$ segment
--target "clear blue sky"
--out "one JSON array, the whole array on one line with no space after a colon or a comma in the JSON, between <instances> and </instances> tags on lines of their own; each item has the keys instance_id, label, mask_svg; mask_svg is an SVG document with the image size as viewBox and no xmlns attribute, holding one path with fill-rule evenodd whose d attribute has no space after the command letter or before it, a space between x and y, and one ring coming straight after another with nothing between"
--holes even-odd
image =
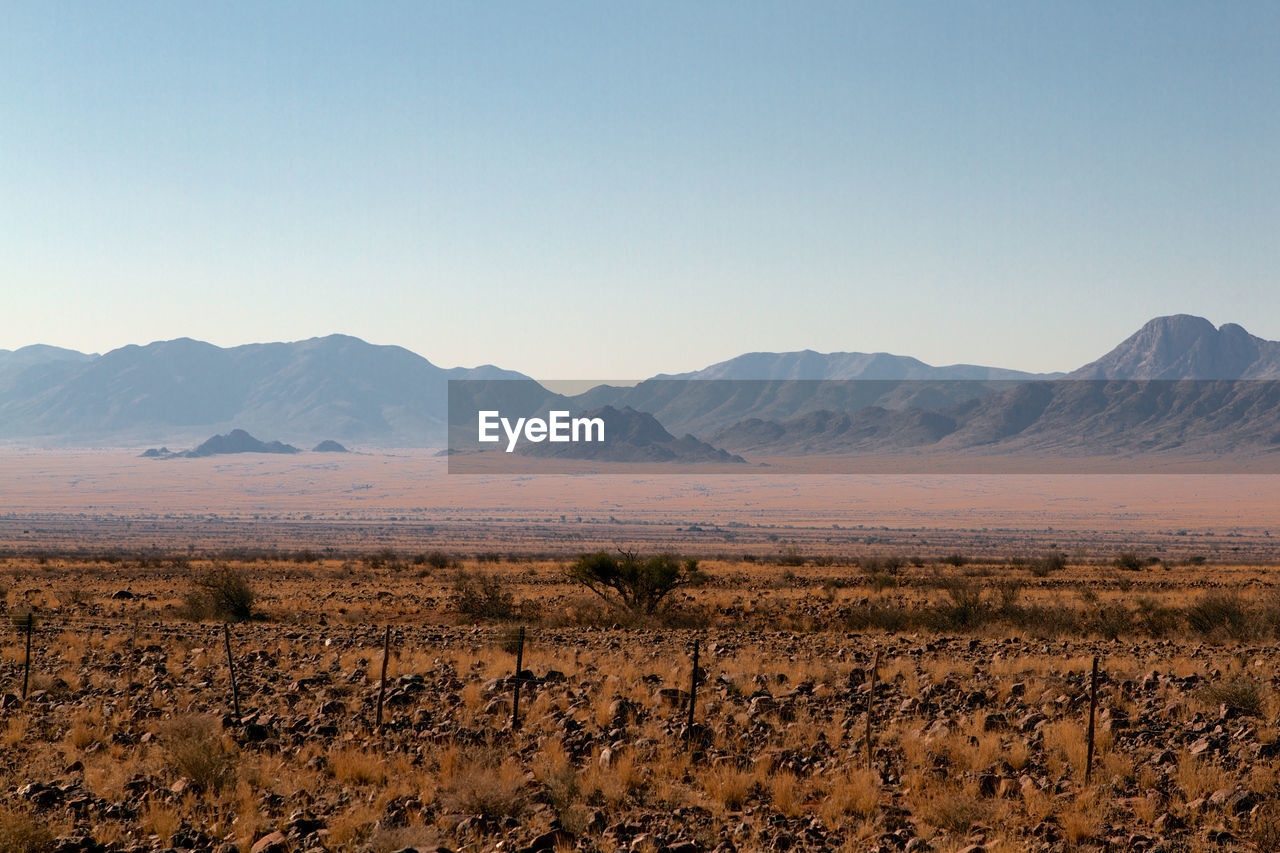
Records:
<instances>
[{"instance_id":1,"label":"clear blue sky","mask_svg":"<svg viewBox=\"0 0 1280 853\"><path fill-rule=\"evenodd\" d=\"M186 335L224 345L343 332L408 347L445 366L491 362L545 377L634 377L699 367L749 350L887 350L937 363L972 362L1041 370L1069 369L1093 358L1155 315L1188 311L1280 339L1280 3L1206 2L482 3L478 2L0 3L0 349L41 342L92 351Z\"/></svg>"}]
</instances>

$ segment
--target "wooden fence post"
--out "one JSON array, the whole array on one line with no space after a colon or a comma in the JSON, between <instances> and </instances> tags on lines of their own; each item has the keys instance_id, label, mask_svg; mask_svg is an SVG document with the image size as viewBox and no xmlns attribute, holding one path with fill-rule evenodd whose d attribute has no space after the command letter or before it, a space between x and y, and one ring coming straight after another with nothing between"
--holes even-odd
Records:
<instances>
[{"instance_id":1,"label":"wooden fence post","mask_svg":"<svg viewBox=\"0 0 1280 853\"><path fill-rule=\"evenodd\" d=\"M239 724L241 717L238 688L235 673L231 644L229 626L229 622L224 622L224 640L229 670L235 720Z\"/></svg>"},{"instance_id":2,"label":"wooden fence post","mask_svg":"<svg viewBox=\"0 0 1280 853\"><path fill-rule=\"evenodd\" d=\"M1085 775L1086 786L1090 782L1095 748L1095 720L1097 701L1098 671L1099 663L1098 657L1094 656L1092 664L1092 669L1089 714L1087 730L1087 757Z\"/></svg>"},{"instance_id":3,"label":"wooden fence post","mask_svg":"<svg viewBox=\"0 0 1280 853\"><path fill-rule=\"evenodd\" d=\"M520 729L519 705L522 681L523 657L526 630L524 626L520 626L517 642L517 653L512 718L512 730Z\"/></svg>"},{"instance_id":4,"label":"wooden fence post","mask_svg":"<svg viewBox=\"0 0 1280 853\"><path fill-rule=\"evenodd\" d=\"M34 615L32 611L28 610L26 617L26 623L25 628L26 632L25 653L22 697L24 701L28 698L29 686L33 624Z\"/></svg>"},{"instance_id":5,"label":"wooden fence post","mask_svg":"<svg viewBox=\"0 0 1280 853\"><path fill-rule=\"evenodd\" d=\"M695 713L698 682L699 654L699 640L695 636L692 655L692 668L690 682L690 690L687 727L688 735L691 741L694 739Z\"/></svg>"},{"instance_id":6,"label":"wooden fence post","mask_svg":"<svg viewBox=\"0 0 1280 853\"><path fill-rule=\"evenodd\" d=\"M873 766L873 755L872 722L874 707L875 694L880 654L878 649L875 654L869 676L869 688L866 717L866 730L865 734L866 744L867 767L870 771Z\"/></svg>"},{"instance_id":7,"label":"wooden fence post","mask_svg":"<svg viewBox=\"0 0 1280 853\"><path fill-rule=\"evenodd\" d=\"M383 722L383 707L385 694L388 663L390 650L391 628L389 624L386 628L384 639L384 653L381 668L381 672L376 715L376 728L381 729Z\"/></svg>"},{"instance_id":8,"label":"wooden fence post","mask_svg":"<svg viewBox=\"0 0 1280 853\"><path fill-rule=\"evenodd\" d=\"M138 682L138 667L136 651L140 624L140 615L135 615L133 623L133 628L129 645L129 675L130 683Z\"/></svg>"}]
</instances>

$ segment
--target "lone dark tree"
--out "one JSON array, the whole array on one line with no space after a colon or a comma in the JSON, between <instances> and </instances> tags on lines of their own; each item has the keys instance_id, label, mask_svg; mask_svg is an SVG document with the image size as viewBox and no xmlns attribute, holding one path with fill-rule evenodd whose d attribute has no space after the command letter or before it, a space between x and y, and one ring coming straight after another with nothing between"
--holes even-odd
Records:
<instances>
[{"instance_id":1,"label":"lone dark tree","mask_svg":"<svg viewBox=\"0 0 1280 853\"><path fill-rule=\"evenodd\" d=\"M659 609L669 594L678 588L699 581L705 576L699 571L697 559L681 560L666 554L643 558L630 551L620 549L618 555L603 551L581 555L569 570L569 578L586 587L610 603L637 615L651 615Z\"/></svg>"}]
</instances>

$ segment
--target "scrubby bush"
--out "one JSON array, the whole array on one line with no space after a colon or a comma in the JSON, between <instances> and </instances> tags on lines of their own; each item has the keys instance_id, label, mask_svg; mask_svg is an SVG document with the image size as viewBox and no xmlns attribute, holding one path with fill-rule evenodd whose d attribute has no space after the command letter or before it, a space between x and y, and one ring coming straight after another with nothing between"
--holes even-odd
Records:
<instances>
[{"instance_id":1,"label":"scrubby bush","mask_svg":"<svg viewBox=\"0 0 1280 853\"><path fill-rule=\"evenodd\" d=\"M1019 581L1014 579L1007 579L996 582L995 587L999 597L999 608L1002 613L1009 614L1017 612L1019 602L1024 585Z\"/></svg>"},{"instance_id":2,"label":"scrubby bush","mask_svg":"<svg viewBox=\"0 0 1280 853\"><path fill-rule=\"evenodd\" d=\"M414 566L438 569L457 568L461 566L461 561L438 549L430 552L422 552L414 555L410 561ZM498 562L500 558L496 553L477 554L477 562Z\"/></svg>"},{"instance_id":3,"label":"scrubby bush","mask_svg":"<svg viewBox=\"0 0 1280 853\"><path fill-rule=\"evenodd\" d=\"M950 605L944 604L940 609L940 613L950 625L956 628L969 628L980 624L986 617L988 610L982 599L982 590L979 585L965 578L946 578L939 584L947 593Z\"/></svg>"},{"instance_id":4,"label":"scrubby bush","mask_svg":"<svg viewBox=\"0 0 1280 853\"><path fill-rule=\"evenodd\" d=\"M856 562L857 566L868 576L872 576L876 574L897 575L907 562L901 555L889 555L882 557L871 556L859 558ZM924 565L922 560L919 565Z\"/></svg>"},{"instance_id":5,"label":"scrubby bush","mask_svg":"<svg viewBox=\"0 0 1280 853\"><path fill-rule=\"evenodd\" d=\"M877 592L882 592L886 589L895 587L897 583L896 579L891 575L881 572L877 572L870 577L870 582L873 590Z\"/></svg>"},{"instance_id":6,"label":"scrubby bush","mask_svg":"<svg viewBox=\"0 0 1280 853\"><path fill-rule=\"evenodd\" d=\"M900 602L865 602L853 606L845 615L845 621L848 628L857 631L875 629L893 632L907 630L913 626L912 612Z\"/></svg>"},{"instance_id":7,"label":"scrubby bush","mask_svg":"<svg viewBox=\"0 0 1280 853\"><path fill-rule=\"evenodd\" d=\"M1280 636L1280 589L1272 588L1263 595L1255 615L1255 627L1258 634L1262 637L1274 638Z\"/></svg>"},{"instance_id":8,"label":"scrubby bush","mask_svg":"<svg viewBox=\"0 0 1280 853\"><path fill-rule=\"evenodd\" d=\"M620 551L618 556L601 550L595 553L581 555L568 571L569 579L585 587L612 604L635 615L652 615L664 605L669 595L678 588L700 581L703 576L695 559L680 560L671 555L658 555L643 559L631 551Z\"/></svg>"},{"instance_id":9,"label":"scrubby bush","mask_svg":"<svg viewBox=\"0 0 1280 853\"><path fill-rule=\"evenodd\" d=\"M1203 594L1188 608L1187 619L1189 626L1194 630L1204 635L1221 634L1234 638L1245 638L1249 632L1249 620L1247 610L1238 593L1230 592L1211 591Z\"/></svg>"},{"instance_id":10,"label":"scrubby bush","mask_svg":"<svg viewBox=\"0 0 1280 853\"><path fill-rule=\"evenodd\" d=\"M160 737L169 767L176 775L188 779L197 790L216 793L231 785L236 775L237 753L224 742L217 722L210 717L198 715L186 715L173 718L162 726Z\"/></svg>"},{"instance_id":11,"label":"scrubby bush","mask_svg":"<svg viewBox=\"0 0 1280 853\"><path fill-rule=\"evenodd\" d=\"M779 554L776 561L779 566L796 567L805 565L806 560L802 553L798 548L792 547L788 547Z\"/></svg>"},{"instance_id":12,"label":"scrubby bush","mask_svg":"<svg viewBox=\"0 0 1280 853\"><path fill-rule=\"evenodd\" d=\"M1153 637L1162 637L1173 633L1181 626L1181 617L1177 609L1161 604L1157 599L1147 596L1137 598L1135 616L1137 623L1143 632Z\"/></svg>"},{"instance_id":13,"label":"scrubby bush","mask_svg":"<svg viewBox=\"0 0 1280 853\"><path fill-rule=\"evenodd\" d=\"M513 594L499 577L490 574L474 575L460 572L454 582L452 605L455 611L462 615L475 620L508 620L516 618L518 612Z\"/></svg>"},{"instance_id":14,"label":"scrubby bush","mask_svg":"<svg viewBox=\"0 0 1280 853\"><path fill-rule=\"evenodd\" d=\"M394 549L388 547L365 556L364 561L369 568L377 570L386 569L397 571L405 569L407 565Z\"/></svg>"},{"instance_id":15,"label":"scrubby bush","mask_svg":"<svg viewBox=\"0 0 1280 853\"><path fill-rule=\"evenodd\" d=\"M1135 551L1123 551L1116 556L1113 563L1117 569L1129 571L1135 571L1139 569L1145 564Z\"/></svg>"},{"instance_id":16,"label":"scrubby bush","mask_svg":"<svg viewBox=\"0 0 1280 853\"><path fill-rule=\"evenodd\" d=\"M1090 621L1090 627L1094 633L1108 640L1113 640L1131 633L1133 624L1133 612L1128 608L1122 605L1110 605L1099 608L1095 611Z\"/></svg>"},{"instance_id":17,"label":"scrubby bush","mask_svg":"<svg viewBox=\"0 0 1280 853\"><path fill-rule=\"evenodd\" d=\"M1034 577L1041 578L1047 577L1051 573L1065 568L1066 562L1065 557L1058 552L1032 559L1029 564L1029 570Z\"/></svg>"},{"instance_id":18,"label":"scrubby bush","mask_svg":"<svg viewBox=\"0 0 1280 853\"><path fill-rule=\"evenodd\" d=\"M1212 705L1226 705L1236 709L1245 715L1259 718L1264 717L1266 692L1262 684L1253 679L1238 677L1222 683L1207 686L1200 691L1200 699Z\"/></svg>"},{"instance_id":19,"label":"scrubby bush","mask_svg":"<svg viewBox=\"0 0 1280 853\"><path fill-rule=\"evenodd\" d=\"M254 617L255 594L247 575L240 569L227 566L216 566L192 580L192 588L187 595L184 608L186 616L194 620L216 619L232 622L246 622Z\"/></svg>"}]
</instances>

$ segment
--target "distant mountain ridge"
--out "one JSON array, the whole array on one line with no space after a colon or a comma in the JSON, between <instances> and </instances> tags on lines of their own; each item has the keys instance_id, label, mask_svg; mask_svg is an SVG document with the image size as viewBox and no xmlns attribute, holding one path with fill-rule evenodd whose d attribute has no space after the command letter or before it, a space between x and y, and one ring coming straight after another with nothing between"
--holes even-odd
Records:
<instances>
[{"instance_id":1,"label":"distant mountain ridge","mask_svg":"<svg viewBox=\"0 0 1280 853\"><path fill-rule=\"evenodd\" d=\"M1175 455L1211 458L1241 453L1270 455L1280 452L1280 380L1126 380L1035 381L937 410L914 408L894 411L873 405L854 412L819 411L785 421L746 420L708 437L712 444L749 457L921 453L1009 454L1061 458L1095 456Z\"/></svg>"},{"instance_id":2,"label":"distant mountain ridge","mask_svg":"<svg viewBox=\"0 0 1280 853\"><path fill-rule=\"evenodd\" d=\"M1058 373L1031 373L1018 370L963 364L944 366L932 366L912 357L879 352L875 353L847 352L821 353L811 350L781 353L763 352L748 353L695 371L677 374L659 374L653 379L815 380L1003 380L1051 379L1063 375Z\"/></svg>"},{"instance_id":3,"label":"distant mountain ridge","mask_svg":"<svg viewBox=\"0 0 1280 853\"><path fill-rule=\"evenodd\" d=\"M782 418L748 418L707 435L708 441L734 452L759 455L853 454L919 452L1017 453L1059 456L1158 454L1196 454L1203 457L1242 452L1268 454L1280 451L1280 344L1255 337L1236 324L1214 325L1202 317L1173 315L1151 320L1101 358L1054 381L1017 382L949 404L906 395L906 406L878 401L869 406L813 409Z\"/></svg>"},{"instance_id":4,"label":"distant mountain ridge","mask_svg":"<svg viewBox=\"0 0 1280 853\"><path fill-rule=\"evenodd\" d=\"M373 345L351 336L335 335L290 343L251 344L226 349L186 338L124 347L96 357L53 348L29 353L30 348L0 355L0 438L45 438L60 442L174 443L237 427L257 432L280 432L309 441L333 438L385 445L439 443L444 433L447 381L452 378L527 378L493 366L444 369L402 347Z\"/></svg>"},{"instance_id":5,"label":"distant mountain ridge","mask_svg":"<svg viewBox=\"0 0 1280 853\"><path fill-rule=\"evenodd\" d=\"M283 434L308 444L330 438L370 446L443 446L447 433L449 379L523 379L522 395L541 408L551 404L580 411L611 407L651 414L663 428L707 440L741 423L758 440L781 424L812 416L801 432L839 423L830 415L851 414L878 407L889 412L924 411L939 415L909 422L868 411L854 420L880 419L863 427L921 437L941 431L952 409L1029 382L1049 380L1280 380L1280 343L1253 336L1236 323L1219 326L1189 314L1155 318L1102 357L1068 374L1040 374L963 364L935 367L913 358L883 353L750 353L688 373L662 375L630 387L601 386L570 398L554 394L523 374L491 366L445 369L402 347L374 345L346 335L224 348L186 338L123 347L99 356L43 345L0 351L0 440L61 444L174 445L239 428L262 434ZM1265 412L1235 396L1240 411ZM1201 408L1223 398L1210 395L1199 402Z\"/></svg>"},{"instance_id":6,"label":"distant mountain ridge","mask_svg":"<svg viewBox=\"0 0 1280 853\"><path fill-rule=\"evenodd\" d=\"M786 420L819 411L851 412L874 406L894 410L913 408L943 408L1021 384L1018 380L902 379L651 379L632 386L599 386L572 399L579 408L588 409L602 406L627 407L653 414L668 429L707 437L742 420Z\"/></svg>"}]
</instances>

